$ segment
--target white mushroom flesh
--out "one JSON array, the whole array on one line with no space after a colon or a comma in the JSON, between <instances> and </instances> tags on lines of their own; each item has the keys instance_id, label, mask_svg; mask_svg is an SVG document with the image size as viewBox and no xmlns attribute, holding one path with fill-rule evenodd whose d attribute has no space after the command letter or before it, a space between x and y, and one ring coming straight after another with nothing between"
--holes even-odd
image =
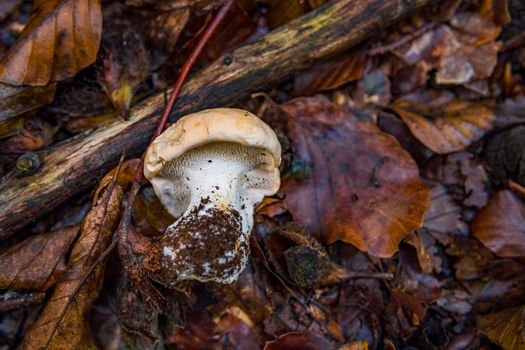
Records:
<instances>
[{"instance_id":1,"label":"white mushroom flesh","mask_svg":"<svg viewBox=\"0 0 525 350\"><path fill-rule=\"evenodd\" d=\"M164 184L159 188L167 194L161 197L176 198L177 207L171 206L173 215L183 215L167 229L162 241L163 247L161 261L163 268L173 274L168 281L194 279L201 281L214 281L222 283L230 283L236 280L245 267L249 251L248 246L249 235L253 225L253 208L265 195L274 194L279 185L279 173L271 153L265 149L227 142L214 142L190 150L174 160L166 162L158 173Z\"/></svg>"}]
</instances>

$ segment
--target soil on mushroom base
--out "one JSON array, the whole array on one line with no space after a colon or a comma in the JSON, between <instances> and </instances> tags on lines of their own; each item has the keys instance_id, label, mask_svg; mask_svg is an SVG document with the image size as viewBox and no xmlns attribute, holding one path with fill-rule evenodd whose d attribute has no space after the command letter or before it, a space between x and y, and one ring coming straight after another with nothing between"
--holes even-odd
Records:
<instances>
[{"instance_id":1,"label":"soil on mushroom base","mask_svg":"<svg viewBox=\"0 0 525 350\"><path fill-rule=\"evenodd\" d=\"M171 232L166 232L163 241L163 248L173 252L173 254L164 254L163 259L167 274L171 273L172 281L179 279L185 279L188 275L201 276L205 279L213 279L228 280L230 276L237 275L243 267L248 252L247 241L242 232L241 216L236 210L230 207L225 211L212 206L209 198L204 198L199 205L195 207L175 226Z\"/></svg>"}]
</instances>

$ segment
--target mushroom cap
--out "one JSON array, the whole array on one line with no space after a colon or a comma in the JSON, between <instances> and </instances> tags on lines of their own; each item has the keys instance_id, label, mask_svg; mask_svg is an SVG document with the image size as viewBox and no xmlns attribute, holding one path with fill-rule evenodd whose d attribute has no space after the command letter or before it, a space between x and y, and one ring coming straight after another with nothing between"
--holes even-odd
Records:
<instances>
[{"instance_id":1,"label":"mushroom cap","mask_svg":"<svg viewBox=\"0 0 525 350\"><path fill-rule=\"evenodd\" d=\"M183 117L167 129L153 141L146 152L144 164L144 176L150 180L159 172L165 162L175 159L190 149L212 142L232 142L247 146L252 146L266 149L271 152L276 168L281 164L281 146L273 130L258 117L247 111L234 108L215 108L200 111Z\"/></svg>"}]
</instances>

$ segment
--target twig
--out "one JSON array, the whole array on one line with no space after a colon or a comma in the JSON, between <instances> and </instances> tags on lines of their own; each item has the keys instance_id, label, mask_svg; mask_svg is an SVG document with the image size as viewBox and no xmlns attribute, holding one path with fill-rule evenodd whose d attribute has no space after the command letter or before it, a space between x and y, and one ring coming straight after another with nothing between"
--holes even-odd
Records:
<instances>
[{"instance_id":1,"label":"twig","mask_svg":"<svg viewBox=\"0 0 525 350\"><path fill-rule=\"evenodd\" d=\"M420 36L430 30L439 23L436 21L432 21L424 25L420 28L413 32L409 34L404 36L400 39L392 43L385 46L376 47L376 48L368 50L367 54L371 56L377 55L381 55L391 51L403 45Z\"/></svg>"},{"instance_id":2,"label":"twig","mask_svg":"<svg viewBox=\"0 0 525 350\"><path fill-rule=\"evenodd\" d=\"M509 188L513 190L522 194L523 195L525 195L525 187L524 187L512 180L508 180L508 184Z\"/></svg>"}]
</instances>

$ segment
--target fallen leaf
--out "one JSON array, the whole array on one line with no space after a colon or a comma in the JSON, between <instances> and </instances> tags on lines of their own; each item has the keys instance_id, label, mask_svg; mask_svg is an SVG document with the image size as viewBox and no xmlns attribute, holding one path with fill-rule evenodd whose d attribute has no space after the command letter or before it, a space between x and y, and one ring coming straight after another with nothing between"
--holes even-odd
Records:
<instances>
[{"instance_id":1,"label":"fallen leaf","mask_svg":"<svg viewBox=\"0 0 525 350\"><path fill-rule=\"evenodd\" d=\"M518 307L487 315L479 316L477 319L477 328L490 339L501 346L506 350L525 350L525 307Z\"/></svg>"},{"instance_id":2,"label":"fallen leaf","mask_svg":"<svg viewBox=\"0 0 525 350\"><path fill-rule=\"evenodd\" d=\"M320 335L313 333L309 332L297 333L293 332L289 332L280 336L278 339L271 341L265 343L264 350L315 350L328 349L332 348L330 342L324 337Z\"/></svg>"},{"instance_id":3,"label":"fallen leaf","mask_svg":"<svg viewBox=\"0 0 525 350\"><path fill-rule=\"evenodd\" d=\"M345 110L332 104L322 97L296 99L281 107L290 114L291 133L297 158L314 165L312 177L303 181L292 178L285 179L281 191L286 197L285 201L292 214L303 226L308 227L314 236L327 243L341 240L353 244L361 250L379 257L390 257L397 251L399 242L412 230L422 225L423 215L428 206L431 191L421 183L416 165L408 153L400 147L394 137L380 131L374 124L361 121Z\"/></svg>"},{"instance_id":4,"label":"fallen leaf","mask_svg":"<svg viewBox=\"0 0 525 350\"><path fill-rule=\"evenodd\" d=\"M494 113L487 108L480 104L467 101L455 100L450 96L436 96L431 93L416 94L396 100L391 108L403 119L415 137L428 148L437 153L442 154L463 150L473 142L481 138L484 134L492 129L495 117Z\"/></svg>"},{"instance_id":5,"label":"fallen leaf","mask_svg":"<svg viewBox=\"0 0 525 350\"><path fill-rule=\"evenodd\" d=\"M98 266L92 266L111 242L113 232L118 222L123 191L115 182L114 186L108 187L87 215L82 224L80 237L73 246L68 264L67 278L57 284L50 299L42 310L38 318L24 338L20 348L25 349L45 348L50 349L92 349L96 347L87 325L86 315L102 288L104 264L102 261ZM94 268L91 274L86 278L87 273Z\"/></svg>"},{"instance_id":6,"label":"fallen leaf","mask_svg":"<svg viewBox=\"0 0 525 350\"><path fill-rule=\"evenodd\" d=\"M436 184L432 186L432 193L428 210L425 214L423 226L437 239L444 243L451 238L447 236L465 236L468 232L468 227L461 217L462 211L461 207L455 203L452 197L444 186L440 184Z\"/></svg>"},{"instance_id":7,"label":"fallen leaf","mask_svg":"<svg viewBox=\"0 0 525 350\"><path fill-rule=\"evenodd\" d=\"M5 19L23 3L23 0L4 0L0 2L0 21L2 21Z\"/></svg>"},{"instance_id":8,"label":"fallen leaf","mask_svg":"<svg viewBox=\"0 0 525 350\"><path fill-rule=\"evenodd\" d=\"M219 342L219 344L228 344L228 347L232 349L260 349L260 347L253 331L253 323L246 313L241 309L235 306L226 309L218 319L214 319L216 326L214 330L214 340Z\"/></svg>"},{"instance_id":9,"label":"fallen leaf","mask_svg":"<svg viewBox=\"0 0 525 350\"><path fill-rule=\"evenodd\" d=\"M95 61L101 37L102 23L100 0L35 0L33 8L33 16L22 32L19 38L0 62L0 81L9 84L17 86L21 85L42 86L47 85L51 82L60 81L71 77Z\"/></svg>"},{"instance_id":10,"label":"fallen leaf","mask_svg":"<svg viewBox=\"0 0 525 350\"><path fill-rule=\"evenodd\" d=\"M330 90L338 88L347 83L362 78L369 68L365 49L353 49L352 51L346 52L328 60L315 64L310 70L300 73L294 80L294 96L309 95L317 92Z\"/></svg>"},{"instance_id":11,"label":"fallen leaf","mask_svg":"<svg viewBox=\"0 0 525 350\"><path fill-rule=\"evenodd\" d=\"M355 340L357 341L352 341L349 343L343 345L336 349L339 350L368 350L368 342L363 340Z\"/></svg>"},{"instance_id":12,"label":"fallen leaf","mask_svg":"<svg viewBox=\"0 0 525 350\"><path fill-rule=\"evenodd\" d=\"M2 125L11 118L15 117L34 110L47 104L53 101L57 84L52 84L42 87L17 87L0 83L0 138L9 134L9 133L3 130Z\"/></svg>"},{"instance_id":13,"label":"fallen leaf","mask_svg":"<svg viewBox=\"0 0 525 350\"><path fill-rule=\"evenodd\" d=\"M274 28L278 27L294 19L303 15L307 10L307 4L302 0L269 0L270 8L266 16L268 21L269 27Z\"/></svg>"},{"instance_id":14,"label":"fallen leaf","mask_svg":"<svg viewBox=\"0 0 525 350\"><path fill-rule=\"evenodd\" d=\"M509 178L514 180L525 187L525 125L519 125L509 129L504 130L495 134L486 141L483 153L484 158L488 166L492 179L499 185L505 185Z\"/></svg>"},{"instance_id":15,"label":"fallen leaf","mask_svg":"<svg viewBox=\"0 0 525 350\"><path fill-rule=\"evenodd\" d=\"M145 35L147 38L145 44L150 54L151 69L157 69L166 62L176 46L179 36L185 27L190 15L190 8L183 8L178 10L164 11L154 11L144 8L139 11L140 15L146 19Z\"/></svg>"},{"instance_id":16,"label":"fallen leaf","mask_svg":"<svg viewBox=\"0 0 525 350\"><path fill-rule=\"evenodd\" d=\"M77 235L79 228L77 226L58 230L50 233L42 234L30 237L18 244L12 246L0 254L0 289L18 289L45 290L55 283L57 278L65 269L65 257L69 249L70 245Z\"/></svg>"},{"instance_id":17,"label":"fallen leaf","mask_svg":"<svg viewBox=\"0 0 525 350\"><path fill-rule=\"evenodd\" d=\"M477 238L487 247L500 257L525 257L525 204L512 192L508 190L503 190L492 195L487 206L478 212L474 220L471 225L473 235Z\"/></svg>"}]
</instances>

